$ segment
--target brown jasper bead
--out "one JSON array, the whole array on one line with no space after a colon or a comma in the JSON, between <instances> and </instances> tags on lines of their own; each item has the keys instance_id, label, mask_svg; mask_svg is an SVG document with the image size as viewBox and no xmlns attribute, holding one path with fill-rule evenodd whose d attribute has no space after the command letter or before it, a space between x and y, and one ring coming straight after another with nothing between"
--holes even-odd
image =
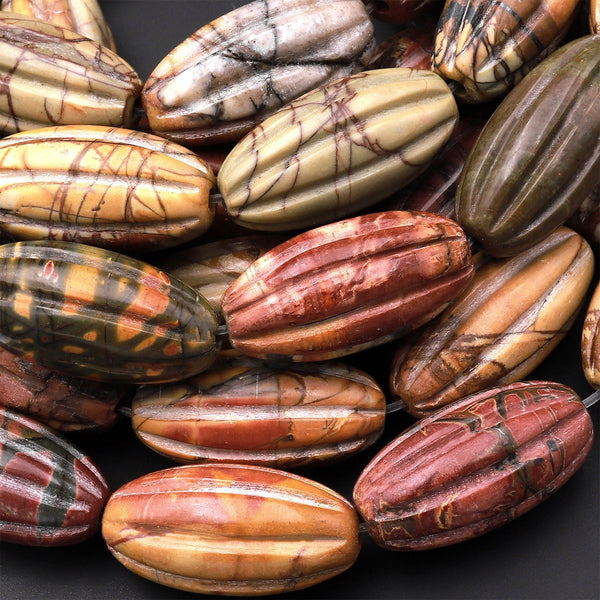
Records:
<instances>
[{"instance_id":1,"label":"brown jasper bead","mask_svg":"<svg viewBox=\"0 0 600 600\"><path fill-rule=\"evenodd\" d=\"M590 385L595 388L600 388L600 284L597 284L593 294L588 305L583 325L581 342L582 358L582 365L585 377Z\"/></svg>"},{"instance_id":2,"label":"brown jasper bead","mask_svg":"<svg viewBox=\"0 0 600 600\"><path fill-rule=\"evenodd\" d=\"M285 469L293 469L337 461L363 450L375 442L383 431L385 419L385 396L375 381L362 371L339 363L328 362L292 365L286 368L271 366L256 360L242 357L224 358L222 353L212 369L192 378L168 385L141 386L135 396L132 405L132 424L137 436L152 449L178 462L228 462L260 465Z\"/></svg>"},{"instance_id":3,"label":"brown jasper bead","mask_svg":"<svg viewBox=\"0 0 600 600\"><path fill-rule=\"evenodd\" d=\"M309 230L277 246L258 259L228 288L223 300L223 310L233 346L243 353L260 358L286 357L296 361L318 361L349 354L390 340L412 330L435 316L463 291L472 278L473 270L469 246L463 231L455 222L437 215L404 211L391 211L360 216Z\"/></svg>"},{"instance_id":4,"label":"brown jasper bead","mask_svg":"<svg viewBox=\"0 0 600 600\"><path fill-rule=\"evenodd\" d=\"M349 568L357 558L361 545L358 529L358 517L352 505L337 493L314 481L278 470L251 466L229 465L191 465L151 473L125 485L110 497L103 516L102 533L109 549L118 561L135 573L163 585L187 591L232 595L264 595L302 589L330 578Z\"/></svg>"},{"instance_id":5,"label":"brown jasper bead","mask_svg":"<svg viewBox=\"0 0 600 600\"><path fill-rule=\"evenodd\" d=\"M600 105L598 101L600 85L600 36L583 36L562 46L538 65L503 99L487 122L468 157L458 184L455 207L457 220L487 254L500 257L513 255L532 246L568 220L599 183L600 165Z\"/></svg>"},{"instance_id":6,"label":"brown jasper bead","mask_svg":"<svg viewBox=\"0 0 600 600\"><path fill-rule=\"evenodd\" d=\"M415 416L424 416L464 396L494 385L501 385L523 379L541 363L567 334L581 308L594 274L594 254L584 238L564 226L535 246L509 259L489 259L477 269L472 284L453 304L409 343L400 345L393 362L390 376L391 392L406 404L406 411Z\"/></svg>"},{"instance_id":7,"label":"brown jasper bead","mask_svg":"<svg viewBox=\"0 0 600 600\"><path fill-rule=\"evenodd\" d=\"M486 533L519 516L537 505L563 485L582 465L592 446L593 423L585 407L575 392L560 384L541 382L521 382L491 389L463 398L415 424L382 449L365 468L355 485L353 497L357 509L366 522L367 530L376 543L390 550L424 550L456 543Z\"/></svg>"},{"instance_id":8,"label":"brown jasper bead","mask_svg":"<svg viewBox=\"0 0 600 600\"><path fill-rule=\"evenodd\" d=\"M78 431L101 431L111 428L117 419L116 407L118 403L134 391L126 386L116 386L67 376L18 357L4 348L0 348L0 404L26 414L56 430L69 432Z\"/></svg>"},{"instance_id":9,"label":"brown jasper bead","mask_svg":"<svg viewBox=\"0 0 600 600\"><path fill-rule=\"evenodd\" d=\"M506 0L502 2L491 2L487 0L447 0L438 21L434 50L433 69L451 83L452 90L462 101L472 103L486 102L503 95L537 64L554 51L565 37L576 15L581 0Z\"/></svg>"}]
</instances>

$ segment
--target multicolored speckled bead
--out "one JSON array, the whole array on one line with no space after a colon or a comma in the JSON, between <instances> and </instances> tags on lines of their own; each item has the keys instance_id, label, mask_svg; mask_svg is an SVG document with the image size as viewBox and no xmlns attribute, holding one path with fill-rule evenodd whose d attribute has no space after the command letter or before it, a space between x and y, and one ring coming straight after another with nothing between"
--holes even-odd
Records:
<instances>
[{"instance_id":1,"label":"multicolored speckled bead","mask_svg":"<svg viewBox=\"0 0 600 600\"><path fill-rule=\"evenodd\" d=\"M0 246L0 344L15 353L51 369L79 377L126 383L165 381L190 376L208 368L219 350L216 338L217 317L208 303L190 287L148 264L116 253L86 245L64 242L20 242Z\"/></svg>"}]
</instances>

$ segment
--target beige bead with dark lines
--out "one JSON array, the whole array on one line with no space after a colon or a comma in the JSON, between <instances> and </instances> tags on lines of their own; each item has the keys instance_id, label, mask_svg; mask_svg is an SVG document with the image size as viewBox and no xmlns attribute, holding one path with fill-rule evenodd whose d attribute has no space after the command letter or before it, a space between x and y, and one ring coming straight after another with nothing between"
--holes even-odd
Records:
<instances>
[{"instance_id":1,"label":"beige bead with dark lines","mask_svg":"<svg viewBox=\"0 0 600 600\"><path fill-rule=\"evenodd\" d=\"M75 32L28 16L0 12L0 135L54 125L105 125L130 127L135 123L134 106L143 84L135 70L112 50Z\"/></svg>"},{"instance_id":2,"label":"beige bead with dark lines","mask_svg":"<svg viewBox=\"0 0 600 600\"><path fill-rule=\"evenodd\" d=\"M115 51L116 47L112 33L104 17L97 0L2 0L1 7L2 11L12 12L36 18L77 32Z\"/></svg>"}]
</instances>

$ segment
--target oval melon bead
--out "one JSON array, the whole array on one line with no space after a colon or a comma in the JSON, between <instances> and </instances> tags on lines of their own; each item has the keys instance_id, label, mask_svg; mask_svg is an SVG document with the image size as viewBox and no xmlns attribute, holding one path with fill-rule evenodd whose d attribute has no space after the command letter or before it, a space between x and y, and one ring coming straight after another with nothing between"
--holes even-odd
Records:
<instances>
[{"instance_id":1,"label":"oval melon bead","mask_svg":"<svg viewBox=\"0 0 600 600\"><path fill-rule=\"evenodd\" d=\"M136 383L173 380L197 373L209 367L219 350L216 336L217 316L208 303L190 287L146 263L114 252L80 244L64 242L19 242L0 246L0 344L15 353L41 365L74 376L115 382Z\"/></svg>"},{"instance_id":2,"label":"oval melon bead","mask_svg":"<svg viewBox=\"0 0 600 600\"><path fill-rule=\"evenodd\" d=\"M339 461L365 449L374 443L382 433L385 420L385 396L375 381L364 372L337 362L300 364L278 367L240 356L230 359L222 354L212 368L192 378L168 384L140 386L132 402L132 425L138 438L152 449L177 462L220 462L263 465L287 470Z\"/></svg>"},{"instance_id":3,"label":"oval melon bead","mask_svg":"<svg viewBox=\"0 0 600 600\"><path fill-rule=\"evenodd\" d=\"M566 386L551 382L529 381L491 388L464 398L445 407L408 428L380 451L363 470L355 485L353 496L357 509L366 522L367 530L376 543L390 550L425 550L457 543L486 533L516 518L536 506L566 483L582 465L591 450L593 439L592 419L577 394Z\"/></svg>"},{"instance_id":4,"label":"oval melon bead","mask_svg":"<svg viewBox=\"0 0 600 600\"><path fill-rule=\"evenodd\" d=\"M99 530L102 511L110 493L108 483L93 461L67 440L46 426L7 408L0 406L0 541L39 546L55 546L79 543L91 537Z\"/></svg>"},{"instance_id":5,"label":"oval melon bead","mask_svg":"<svg viewBox=\"0 0 600 600\"><path fill-rule=\"evenodd\" d=\"M435 317L466 288L473 275L470 247L462 229L452 220L430 213L403 211L389 211L350 218L306 231L278 245L253 262L226 291L222 305L232 345L242 353L262 359L286 359L300 362L325 360L354 353L389 341L409 332Z\"/></svg>"},{"instance_id":6,"label":"oval melon bead","mask_svg":"<svg viewBox=\"0 0 600 600\"><path fill-rule=\"evenodd\" d=\"M505 97L484 127L466 162L460 178L456 195L456 217L459 223L480 245L487 254L500 257L512 256L536 244L569 219L593 192L600 182L600 35L580 38L558 49L535 68Z\"/></svg>"},{"instance_id":7,"label":"oval melon bead","mask_svg":"<svg viewBox=\"0 0 600 600\"><path fill-rule=\"evenodd\" d=\"M580 0L505 0L501 2L492 2L488 0L446 0L438 20L432 63L434 69L447 80L458 98L463 102L472 103L486 102L502 96L516 84L537 64L546 59L562 42L569 32L581 5Z\"/></svg>"},{"instance_id":8,"label":"oval melon bead","mask_svg":"<svg viewBox=\"0 0 600 600\"><path fill-rule=\"evenodd\" d=\"M313 227L337 220L362 210L400 189L427 168L436 154L448 140L458 120L458 109L449 88L439 76L428 70L393 68L367 71L339 80L310 92L283 107L246 135L230 152L219 171L217 183L227 210L235 222L249 228L263 230L290 230Z\"/></svg>"},{"instance_id":9,"label":"oval melon bead","mask_svg":"<svg viewBox=\"0 0 600 600\"><path fill-rule=\"evenodd\" d=\"M136 120L134 106L142 87L142 81L132 67L109 48L66 28L36 18L14 13L0 12L0 80L4 81L0 100L0 133L7 134L48 126L74 124L132 127Z\"/></svg>"},{"instance_id":10,"label":"oval melon bead","mask_svg":"<svg viewBox=\"0 0 600 600\"><path fill-rule=\"evenodd\" d=\"M246 3L201 27L170 52L155 68L148 78L142 93L142 99L151 129L159 135L193 146L235 142L275 110L303 94L328 82L363 70L374 49L374 27L361 0L261 0Z\"/></svg>"},{"instance_id":11,"label":"oval melon bead","mask_svg":"<svg viewBox=\"0 0 600 600\"><path fill-rule=\"evenodd\" d=\"M476 271L472 282L461 296L413 339L398 347L390 368L390 389L393 396L402 399L407 412L419 418L467 395L495 385L503 385L524 379L547 358L569 332L581 310L594 275L594 254L587 242L572 230L561 227L534 246L512 257L492 259L481 254L475 256Z\"/></svg>"},{"instance_id":12,"label":"oval melon bead","mask_svg":"<svg viewBox=\"0 0 600 600\"><path fill-rule=\"evenodd\" d=\"M0 227L17 240L42 239L79 242L129 253L145 253L185 242L206 232L213 222L215 210L208 196L217 181L211 168L192 151L154 135L116 127L64 125L13 134L0 141Z\"/></svg>"},{"instance_id":13,"label":"oval melon bead","mask_svg":"<svg viewBox=\"0 0 600 600\"><path fill-rule=\"evenodd\" d=\"M256 596L303 589L333 577L351 567L361 548L356 511L346 499L322 484L283 471L254 466L216 464L182 466L148 474L123 486L111 496L103 516L102 533L108 548L116 559L136 574L163 585L186 591L239 596Z\"/></svg>"}]
</instances>

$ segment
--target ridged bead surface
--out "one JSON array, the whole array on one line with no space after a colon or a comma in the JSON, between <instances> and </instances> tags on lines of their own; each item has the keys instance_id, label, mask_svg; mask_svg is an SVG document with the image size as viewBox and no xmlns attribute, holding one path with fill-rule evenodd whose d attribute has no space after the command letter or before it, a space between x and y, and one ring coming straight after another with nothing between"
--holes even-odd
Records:
<instances>
[{"instance_id":1,"label":"ridged bead surface","mask_svg":"<svg viewBox=\"0 0 600 600\"><path fill-rule=\"evenodd\" d=\"M0 97L0 133L7 134L53 125L86 124L131 127L135 121L134 104L141 91L142 83L134 69L110 49L68 29L27 16L4 12L0 14L0 78L3 82L3 93Z\"/></svg>"},{"instance_id":2,"label":"ridged bead surface","mask_svg":"<svg viewBox=\"0 0 600 600\"><path fill-rule=\"evenodd\" d=\"M59 546L79 543L92 537L100 527L101 515L110 493L107 481L93 461L66 439L58 435L54 431L19 413L0 406L0 540L21 544L39 546Z\"/></svg>"},{"instance_id":3,"label":"ridged bead surface","mask_svg":"<svg viewBox=\"0 0 600 600\"><path fill-rule=\"evenodd\" d=\"M408 412L416 416L424 416L464 396L492 386L505 384L523 379L544 361L570 330L581 309L594 276L595 261L592 249L582 237L567 228L561 228L533 247L510 258L485 260L476 270L473 282L461 296L411 342L399 346L391 367L390 382L392 393L406 403Z\"/></svg>"},{"instance_id":4,"label":"ridged bead surface","mask_svg":"<svg viewBox=\"0 0 600 600\"><path fill-rule=\"evenodd\" d=\"M187 591L246 596L271 594L302 589L328 579L349 568L357 558L360 548L357 514L351 504L335 492L316 482L278 470L238 465L192 465L151 473L125 485L111 496L103 516L102 532L108 547L117 560L135 573L164 585Z\"/></svg>"},{"instance_id":5,"label":"ridged bead surface","mask_svg":"<svg viewBox=\"0 0 600 600\"><path fill-rule=\"evenodd\" d=\"M12 12L29 16L75 31L115 51L116 49L111 30L103 15L97 0L2 0L1 7L2 11Z\"/></svg>"},{"instance_id":6,"label":"ridged bead surface","mask_svg":"<svg viewBox=\"0 0 600 600\"><path fill-rule=\"evenodd\" d=\"M453 221L437 215L404 211L391 211L352 218L307 231L277 246L255 261L228 289L223 300L223 309L232 344L242 353L262 358L286 357L298 361L324 360L348 354L389 341L423 324L435 316L463 291L472 278L473 272L470 249L463 231Z\"/></svg>"},{"instance_id":7,"label":"ridged bead surface","mask_svg":"<svg viewBox=\"0 0 600 600\"><path fill-rule=\"evenodd\" d=\"M228 462L263 465L287 470L341 460L370 446L382 434L385 418L385 396L375 381L362 371L336 362L312 363L308 365L294 365L284 368L241 357L229 359L220 356L211 370L187 380L171 384L140 387L132 403L132 425L138 437L154 450L178 462Z\"/></svg>"},{"instance_id":8,"label":"ridged bead surface","mask_svg":"<svg viewBox=\"0 0 600 600\"><path fill-rule=\"evenodd\" d=\"M581 467L592 446L593 434L592 420L578 396L564 385L546 382L523 382L490 389L464 398L420 421L393 440L365 467L354 488L354 502L375 542L389 550L424 550L456 543L486 533L519 516L537 505L558 489Z\"/></svg>"},{"instance_id":9,"label":"ridged bead surface","mask_svg":"<svg viewBox=\"0 0 600 600\"><path fill-rule=\"evenodd\" d=\"M141 95L151 129L159 134L184 144L211 144L237 140L274 110L306 92L326 83L362 70L372 53L375 43L373 26L361 0L261 0L245 4L200 28L165 57L149 76Z\"/></svg>"},{"instance_id":10,"label":"ridged bead surface","mask_svg":"<svg viewBox=\"0 0 600 600\"><path fill-rule=\"evenodd\" d=\"M0 344L15 353L47 367L73 376L131 384L179 379L207 369L216 357L218 344L216 338L217 317L206 301L190 287L148 264L116 253L86 245L64 242L21 242L0 246Z\"/></svg>"},{"instance_id":11,"label":"ridged bead surface","mask_svg":"<svg viewBox=\"0 0 600 600\"><path fill-rule=\"evenodd\" d=\"M433 69L451 82L452 89L462 101L474 103L485 102L502 96L516 84L537 64L554 51L566 35L581 4L581 0L508 0L501 2L486 0L447 0L438 22L434 48Z\"/></svg>"},{"instance_id":12,"label":"ridged bead surface","mask_svg":"<svg viewBox=\"0 0 600 600\"><path fill-rule=\"evenodd\" d=\"M44 128L12 135L0 141L0 220L2 228L17 239L43 239L73 241L135 253L144 253L182 243L203 234L213 222L214 207L209 201L209 194L217 181L209 166L188 149L153 135L127 129L98 126L60 126Z\"/></svg>"},{"instance_id":13,"label":"ridged bead surface","mask_svg":"<svg viewBox=\"0 0 600 600\"><path fill-rule=\"evenodd\" d=\"M357 213L398 190L427 168L435 155L448 140L458 120L458 110L450 90L439 76L430 71L397 68L366 71L319 88L286 105L254 129L233 148L219 171L218 185L228 212L236 222L246 227L263 230L290 230L313 227Z\"/></svg>"},{"instance_id":14,"label":"ridged bead surface","mask_svg":"<svg viewBox=\"0 0 600 600\"><path fill-rule=\"evenodd\" d=\"M456 216L466 232L474 237L488 254L496 256L510 256L535 244L567 220L593 191L600 181L600 36L586 36L561 47L529 73L498 106L481 133L465 164L456 194Z\"/></svg>"}]
</instances>

